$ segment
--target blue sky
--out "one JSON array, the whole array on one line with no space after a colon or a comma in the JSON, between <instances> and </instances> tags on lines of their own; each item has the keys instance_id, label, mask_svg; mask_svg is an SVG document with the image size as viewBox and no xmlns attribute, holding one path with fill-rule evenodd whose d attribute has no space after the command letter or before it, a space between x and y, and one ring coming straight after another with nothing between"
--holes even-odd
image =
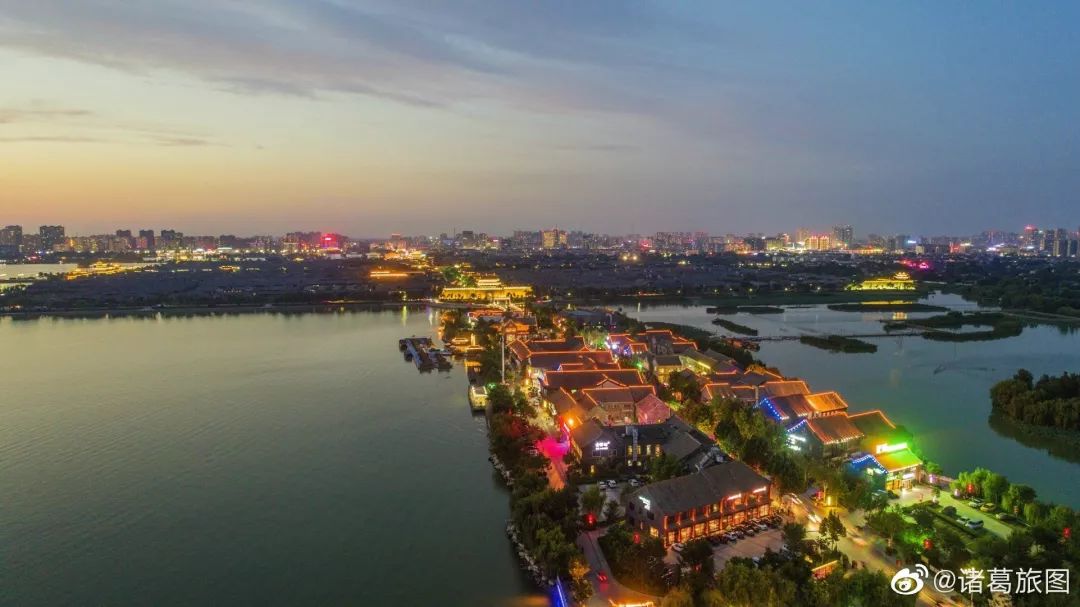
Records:
<instances>
[{"instance_id":1,"label":"blue sky","mask_svg":"<svg viewBox=\"0 0 1080 607\"><path fill-rule=\"evenodd\" d=\"M1080 74L1075 31L1080 5L1066 3L464 2L337 2L328 0L81 2L0 0L0 167L0 223L66 223L76 230L174 226L194 232L277 232L294 228L335 230L357 235L445 231L453 226L495 231L555 225L607 232L670 230L782 231L852 222L859 232L961 233L1034 224L1075 228L1080 224Z\"/></svg>"}]
</instances>

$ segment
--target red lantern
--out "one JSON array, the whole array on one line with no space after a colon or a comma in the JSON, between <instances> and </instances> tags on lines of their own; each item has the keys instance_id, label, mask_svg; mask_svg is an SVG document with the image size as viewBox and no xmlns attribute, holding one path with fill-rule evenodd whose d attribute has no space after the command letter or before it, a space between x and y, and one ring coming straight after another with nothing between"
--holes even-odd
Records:
<instances>
[{"instance_id":1,"label":"red lantern","mask_svg":"<svg viewBox=\"0 0 1080 607\"><path fill-rule=\"evenodd\" d=\"M926 537L923 541L923 548L926 552L933 549L933 544L931 539Z\"/></svg>"},{"instance_id":2,"label":"red lantern","mask_svg":"<svg viewBox=\"0 0 1080 607\"><path fill-rule=\"evenodd\" d=\"M1065 527L1063 530L1063 538L1067 540L1071 538L1071 527Z\"/></svg>"},{"instance_id":3,"label":"red lantern","mask_svg":"<svg viewBox=\"0 0 1080 607\"><path fill-rule=\"evenodd\" d=\"M640 544L641 540L641 536L639 532L635 532L633 535L633 542L636 544Z\"/></svg>"},{"instance_id":4,"label":"red lantern","mask_svg":"<svg viewBox=\"0 0 1080 607\"><path fill-rule=\"evenodd\" d=\"M968 482L966 490L967 489L967 494L971 494L974 492L974 488L973 484L969 483Z\"/></svg>"}]
</instances>

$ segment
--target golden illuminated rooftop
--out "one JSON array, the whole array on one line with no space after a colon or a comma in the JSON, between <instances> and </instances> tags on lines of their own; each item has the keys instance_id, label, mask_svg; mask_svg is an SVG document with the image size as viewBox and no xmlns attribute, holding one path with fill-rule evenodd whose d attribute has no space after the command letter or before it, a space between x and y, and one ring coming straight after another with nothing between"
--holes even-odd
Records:
<instances>
[{"instance_id":1,"label":"golden illuminated rooftop","mask_svg":"<svg viewBox=\"0 0 1080 607\"><path fill-rule=\"evenodd\" d=\"M916 290L916 285L914 280L905 272L899 272L892 277L873 278L864 280L859 283L851 284L846 287L847 290L862 291L876 291L880 290L899 291L909 291Z\"/></svg>"}]
</instances>

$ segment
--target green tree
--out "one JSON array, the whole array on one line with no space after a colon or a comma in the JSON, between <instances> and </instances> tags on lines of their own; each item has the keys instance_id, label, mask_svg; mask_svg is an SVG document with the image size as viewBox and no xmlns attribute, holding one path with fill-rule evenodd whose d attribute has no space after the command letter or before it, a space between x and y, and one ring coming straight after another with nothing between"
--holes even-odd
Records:
<instances>
[{"instance_id":1,"label":"green tree","mask_svg":"<svg viewBox=\"0 0 1080 607\"><path fill-rule=\"evenodd\" d=\"M582 555L576 555L571 558L568 570L571 592L575 601L579 603L583 603L593 595L593 587L588 577L590 571L590 567Z\"/></svg>"},{"instance_id":2,"label":"green tree","mask_svg":"<svg viewBox=\"0 0 1080 607\"><path fill-rule=\"evenodd\" d=\"M701 397L701 387L696 378L693 374L678 372L670 375L668 379L669 389L678 394L680 402L687 403L700 403Z\"/></svg>"},{"instance_id":3,"label":"green tree","mask_svg":"<svg viewBox=\"0 0 1080 607\"><path fill-rule=\"evenodd\" d=\"M636 542L634 534L625 522L618 522L608 527L607 532L599 538L599 544L616 578L623 584L633 589L650 594L662 594L666 588L662 578L665 569L663 561L666 551L660 539L642 535Z\"/></svg>"},{"instance_id":4,"label":"green tree","mask_svg":"<svg viewBox=\"0 0 1080 607\"><path fill-rule=\"evenodd\" d=\"M660 607L694 607L694 603L693 598L690 592L681 588L677 588L670 591L660 602Z\"/></svg>"},{"instance_id":5,"label":"green tree","mask_svg":"<svg viewBox=\"0 0 1080 607\"><path fill-rule=\"evenodd\" d=\"M916 596L902 596L892 590L890 577L879 571L872 571L860 568L844 579L841 604L847 607L910 607L916 604Z\"/></svg>"},{"instance_id":6,"label":"green tree","mask_svg":"<svg viewBox=\"0 0 1080 607\"><path fill-rule=\"evenodd\" d=\"M620 507L618 501L614 500L609 500L605 506L604 515L605 520L609 525L619 520Z\"/></svg>"},{"instance_id":7,"label":"green tree","mask_svg":"<svg viewBox=\"0 0 1080 607\"><path fill-rule=\"evenodd\" d=\"M770 568L756 568L746 559L731 559L716 577L716 591L726 603L720 603L730 607L788 607L794 603L797 590L795 583Z\"/></svg>"},{"instance_id":8,"label":"green tree","mask_svg":"<svg viewBox=\"0 0 1080 607\"><path fill-rule=\"evenodd\" d=\"M935 516L932 512L925 508L916 508L912 510L911 515L919 528L925 531L933 531Z\"/></svg>"},{"instance_id":9,"label":"green tree","mask_svg":"<svg viewBox=\"0 0 1080 607\"><path fill-rule=\"evenodd\" d=\"M785 523L782 529L782 536L784 541L784 545L790 550L800 555L805 552L806 529L804 525L796 523Z\"/></svg>"},{"instance_id":10,"label":"green tree","mask_svg":"<svg viewBox=\"0 0 1080 607\"><path fill-rule=\"evenodd\" d=\"M711 578L714 571L714 566L713 551L711 545L704 539L696 539L686 544L679 558L682 564Z\"/></svg>"},{"instance_id":11,"label":"green tree","mask_svg":"<svg viewBox=\"0 0 1080 607\"><path fill-rule=\"evenodd\" d=\"M1000 503L1002 496L1004 496L1010 485L1007 479L1002 475L988 471L982 480L981 487L981 491L983 498L995 504Z\"/></svg>"},{"instance_id":12,"label":"green tree","mask_svg":"<svg viewBox=\"0 0 1080 607\"><path fill-rule=\"evenodd\" d=\"M867 516L867 524L879 534L888 539L890 547L899 535L903 532L907 525L900 513L894 510L890 509L879 512L872 513Z\"/></svg>"},{"instance_id":13,"label":"green tree","mask_svg":"<svg viewBox=\"0 0 1080 607\"><path fill-rule=\"evenodd\" d=\"M582 494L581 502L582 510L595 515L599 514L605 502L605 496L596 485L590 485Z\"/></svg>"},{"instance_id":14,"label":"green tree","mask_svg":"<svg viewBox=\"0 0 1080 607\"><path fill-rule=\"evenodd\" d=\"M822 521L819 528L820 532L828 541L830 551L835 549L837 541L841 537L847 537L846 528L843 523L835 512L830 512Z\"/></svg>"},{"instance_id":15,"label":"green tree","mask_svg":"<svg viewBox=\"0 0 1080 607\"><path fill-rule=\"evenodd\" d=\"M665 480L679 476L682 471L682 464L673 456L665 453L657 457L650 459L648 463L649 475L654 482L657 481Z\"/></svg>"},{"instance_id":16,"label":"green tree","mask_svg":"<svg viewBox=\"0 0 1080 607\"><path fill-rule=\"evenodd\" d=\"M1035 501L1036 497L1036 492L1031 486L1020 484L1012 484L1006 491L1001 504L1004 509L1014 514L1020 514L1025 504Z\"/></svg>"}]
</instances>

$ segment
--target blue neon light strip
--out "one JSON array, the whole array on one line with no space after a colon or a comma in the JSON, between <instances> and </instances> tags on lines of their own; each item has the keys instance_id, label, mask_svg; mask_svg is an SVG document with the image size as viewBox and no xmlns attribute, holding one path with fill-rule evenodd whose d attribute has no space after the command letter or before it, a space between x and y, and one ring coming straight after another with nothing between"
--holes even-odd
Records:
<instances>
[{"instance_id":1,"label":"blue neon light strip","mask_svg":"<svg viewBox=\"0 0 1080 607\"><path fill-rule=\"evenodd\" d=\"M569 607L569 602L568 602L562 585L561 578L556 577L555 590L555 607Z\"/></svg>"}]
</instances>

